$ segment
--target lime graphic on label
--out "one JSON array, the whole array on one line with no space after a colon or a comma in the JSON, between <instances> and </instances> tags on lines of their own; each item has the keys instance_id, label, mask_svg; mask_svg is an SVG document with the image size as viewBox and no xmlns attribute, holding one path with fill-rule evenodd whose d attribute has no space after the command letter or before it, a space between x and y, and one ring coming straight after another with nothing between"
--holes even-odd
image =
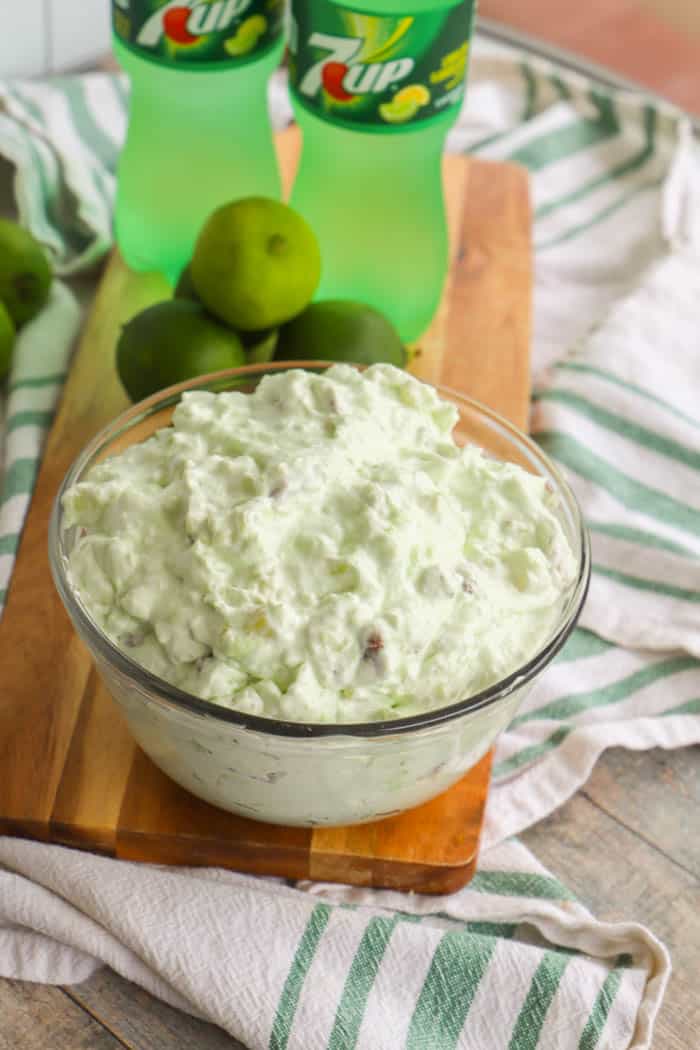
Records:
<instances>
[{"instance_id":1,"label":"lime graphic on label","mask_svg":"<svg viewBox=\"0 0 700 1050\"><path fill-rule=\"evenodd\" d=\"M400 89L390 102L380 105L379 112L383 120L392 124L404 123L412 119L420 108L428 104L431 99L430 92L423 84L412 84Z\"/></svg>"},{"instance_id":2,"label":"lime graphic on label","mask_svg":"<svg viewBox=\"0 0 700 1050\"><path fill-rule=\"evenodd\" d=\"M400 102L395 98L391 102L383 104L379 106L379 113L383 120L388 123L395 124L404 123L412 119L418 111L419 107L415 102L411 100Z\"/></svg>"},{"instance_id":3,"label":"lime graphic on label","mask_svg":"<svg viewBox=\"0 0 700 1050\"><path fill-rule=\"evenodd\" d=\"M246 54L254 48L259 38L265 31L267 27L267 20L263 15L256 14L243 21L234 35L225 41L224 46L227 53L233 56Z\"/></svg>"}]
</instances>

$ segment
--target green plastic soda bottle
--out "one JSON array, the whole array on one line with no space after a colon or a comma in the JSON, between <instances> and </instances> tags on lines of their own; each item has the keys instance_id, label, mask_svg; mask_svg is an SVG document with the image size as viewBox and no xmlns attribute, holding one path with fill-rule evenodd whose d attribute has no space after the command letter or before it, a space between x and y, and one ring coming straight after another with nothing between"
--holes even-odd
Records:
<instances>
[{"instance_id":1,"label":"green plastic soda bottle","mask_svg":"<svg viewBox=\"0 0 700 1050\"><path fill-rule=\"evenodd\" d=\"M114 46L117 58L131 80L130 120L126 142L119 162L115 225L118 244L127 263L135 270L162 270L173 283L190 259L197 234L208 215L222 203L252 194L280 198L281 187L267 106L267 82L282 57L284 0L112 0Z\"/></svg>"},{"instance_id":2,"label":"green plastic soda bottle","mask_svg":"<svg viewBox=\"0 0 700 1050\"><path fill-rule=\"evenodd\" d=\"M448 263L448 241L441 175L441 155L448 130L456 120L463 96L475 0L320 0L291 0L289 55L290 83L295 114L303 133L302 156L290 203L308 220L320 242L323 267L317 299L351 298L378 308L394 323L404 341L414 341L428 326L439 301Z\"/></svg>"}]
</instances>

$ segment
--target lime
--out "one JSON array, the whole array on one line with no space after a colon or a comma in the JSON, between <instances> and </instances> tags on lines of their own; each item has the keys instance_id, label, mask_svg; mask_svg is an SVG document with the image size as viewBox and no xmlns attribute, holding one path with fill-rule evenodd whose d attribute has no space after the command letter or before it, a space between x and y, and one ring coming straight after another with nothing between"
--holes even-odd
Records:
<instances>
[{"instance_id":1,"label":"lime","mask_svg":"<svg viewBox=\"0 0 700 1050\"><path fill-rule=\"evenodd\" d=\"M251 197L232 202L217 209L206 222L197 240L191 266L193 283L200 299L218 317L240 330L256 330L274 327L298 314L309 302L318 284L321 264L318 243L312 230L301 216L289 207L272 199Z\"/></svg>"},{"instance_id":2,"label":"lime","mask_svg":"<svg viewBox=\"0 0 700 1050\"><path fill-rule=\"evenodd\" d=\"M200 304L186 300L174 299L153 305L138 314L124 326L117 347L117 368L122 383L132 400L138 401L163 388L198 376L229 368L240 367L246 363L242 344L237 334L219 323L208 314Z\"/></svg>"},{"instance_id":3,"label":"lime","mask_svg":"<svg viewBox=\"0 0 700 1050\"><path fill-rule=\"evenodd\" d=\"M182 271L174 290L174 297L178 299L186 299L196 301L200 301L193 283L191 273L191 266L189 263Z\"/></svg>"},{"instance_id":4,"label":"lime","mask_svg":"<svg viewBox=\"0 0 700 1050\"><path fill-rule=\"evenodd\" d=\"M266 363L273 358L277 341L278 329L274 328L246 332L242 331L237 333L243 346L248 363ZM174 298L200 302L191 275L191 264L183 269L174 291Z\"/></svg>"},{"instance_id":5,"label":"lime","mask_svg":"<svg viewBox=\"0 0 700 1050\"><path fill-rule=\"evenodd\" d=\"M239 335L245 351L248 362L261 364L271 361L274 356L278 340L279 329L273 328L260 331L241 332Z\"/></svg>"},{"instance_id":6,"label":"lime","mask_svg":"<svg viewBox=\"0 0 700 1050\"><path fill-rule=\"evenodd\" d=\"M47 301L52 277L49 265L41 245L28 231L14 223L0 219L0 299L5 305L16 327L32 319Z\"/></svg>"},{"instance_id":7,"label":"lime","mask_svg":"<svg viewBox=\"0 0 700 1050\"><path fill-rule=\"evenodd\" d=\"M11 317L5 305L0 301L0 381L6 375L10 367L15 336L15 327Z\"/></svg>"},{"instance_id":8,"label":"lime","mask_svg":"<svg viewBox=\"0 0 700 1050\"><path fill-rule=\"evenodd\" d=\"M312 304L298 316L281 328L275 355L275 360L327 360L366 364L388 363L402 368L406 362L406 352L394 327L381 313L362 303L339 300L328 300Z\"/></svg>"}]
</instances>

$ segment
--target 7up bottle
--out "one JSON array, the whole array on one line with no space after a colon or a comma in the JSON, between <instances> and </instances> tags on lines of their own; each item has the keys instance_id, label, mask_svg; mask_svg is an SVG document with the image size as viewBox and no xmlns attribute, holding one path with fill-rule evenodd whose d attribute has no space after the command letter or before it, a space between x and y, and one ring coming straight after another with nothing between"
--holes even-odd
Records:
<instances>
[{"instance_id":1,"label":"7up bottle","mask_svg":"<svg viewBox=\"0 0 700 1050\"><path fill-rule=\"evenodd\" d=\"M342 0L292 0L289 49L290 80L296 117L303 131L303 152L291 202L309 222L320 240L323 271L317 298L351 298L373 306L389 316L406 342L416 339L428 325L439 301L449 256L441 176L441 155L447 132L456 119L462 101L475 0Z\"/></svg>"},{"instance_id":2,"label":"7up bottle","mask_svg":"<svg viewBox=\"0 0 700 1050\"><path fill-rule=\"evenodd\" d=\"M134 270L159 269L174 281L190 258L196 236L210 212L226 201L250 195L279 197L281 190L267 107L267 81L279 62L283 45L282 26L284 0L112 0L114 43L117 58L131 80L130 120L126 143L119 162L115 234L126 261Z\"/></svg>"}]
</instances>

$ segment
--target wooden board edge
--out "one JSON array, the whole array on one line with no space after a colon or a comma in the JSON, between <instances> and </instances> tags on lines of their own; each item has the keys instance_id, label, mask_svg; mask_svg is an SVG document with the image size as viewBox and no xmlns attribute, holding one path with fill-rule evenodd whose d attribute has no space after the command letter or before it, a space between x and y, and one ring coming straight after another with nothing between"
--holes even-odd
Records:
<instances>
[{"instance_id":1,"label":"wooden board edge","mask_svg":"<svg viewBox=\"0 0 700 1050\"><path fill-rule=\"evenodd\" d=\"M314 827L311 843L310 869L315 871L315 859L319 857L319 867L325 869L333 866L332 857L349 867L367 861L375 865L397 864L411 864L437 870L444 868L460 868L469 864L477 850L483 816L489 789L493 755L493 746L478 761L449 788L423 804L373 824L333 828ZM376 828L381 845L374 844L374 853L369 853L365 831ZM406 844L412 841L412 853L407 857Z\"/></svg>"},{"instance_id":2,"label":"wooden board edge","mask_svg":"<svg viewBox=\"0 0 700 1050\"><path fill-rule=\"evenodd\" d=\"M165 837L125 833L120 835L116 858L124 861L196 867L218 867L251 875L301 879L378 889L388 889L432 895L451 894L464 887L475 873L478 857L478 847L465 863L431 865L396 862L370 862L358 869L358 858L333 854L325 856L315 854L311 864L308 853L298 850L288 850L266 849L237 845L235 857L220 842L206 843L212 847L200 852L187 838Z\"/></svg>"},{"instance_id":3,"label":"wooden board edge","mask_svg":"<svg viewBox=\"0 0 700 1050\"><path fill-rule=\"evenodd\" d=\"M478 858L478 845L467 860L458 864L420 864L391 860L387 862L371 860L359 867L360 858L352 856L313 854L308 878L320 882L332 882L369 888L399 890L430 895L450 894L464 887L474 874Z\"/></svg>"},{"instance_id":4,"label":"wooden board edge","mask_svg":"<svg viewBox=\"0 0 700 1050\"><path fill-rule=\"evenodd\" d=\"M118 835L115 855L118 859L135 862L197 867L220 867L249 874L300 879L310 878L308 849L275 845L265 845L192 838L185 835L157 835L121 830Z\"/></svg>"}]
</instances>

